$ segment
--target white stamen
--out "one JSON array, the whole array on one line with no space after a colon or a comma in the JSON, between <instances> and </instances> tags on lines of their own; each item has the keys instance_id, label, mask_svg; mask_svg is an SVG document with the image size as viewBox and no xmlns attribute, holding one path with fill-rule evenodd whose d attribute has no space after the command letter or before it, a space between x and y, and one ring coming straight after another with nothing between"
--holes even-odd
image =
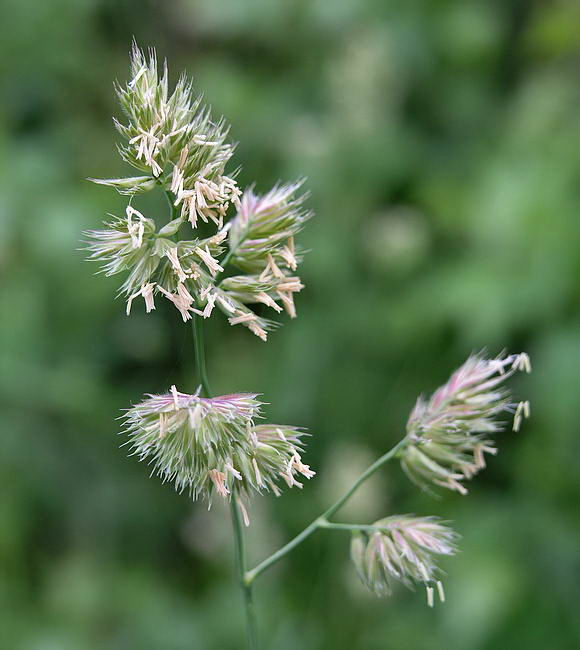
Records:
<instances>
[{"instance_id":1,"label":"white stamen","mask_svg":"<svg viewBox=\"0 0 580 650\"><path fill-rule=\"evenodd\" d=\"M225 498L230 493L225 483L226 475L218 470L216 469L212 469L208 473L219 495Z\"/></svg>"},{"instance_id":2,"label":"white stamen","mask_svg":"<svg viewBox=\"0 0 580 650\"><path fill-rule=\"evenodd\" d=\"M281 495L281 491L279 489L276 485L277 484L272 483L271 486L271 488L275 496L278 497Z\"/></svg>"},{"instance_id":3,"label":"white stamen","mask_svg":"<svg viewBox=\"0 0 580 650\"><path fill-rule=\"evenodd\" d=\"M311 467L302 463L300 455L296 452L291 461L291 466L304 476L309 479L313 477L317 473L309 468Z\"/></svg>"},{"instance_id":4,"label":"white stamen","mask_svg":"<svg viewBox=\"0 0 580 650\"><path fill-rule=\"evenodd\" d=\"M206 319L210 317L213 310L214 305L215 301L215 296L210 296L204 309L202 313L202 317Z\"/></svg>"},{"instance_id":5,"label":"white stamen","mask_svg":"<svg viewBox=\"0 0 580 650\"><path fill-rule=\"evenodd\" d=\"M524 371L529 374L532 370L531 363L530 359L527 353L521 353L517 355L511 367L516 370L520 370Z\"/></svg>"},{"instance_id":6,"label":"white stamen","mask_svg":"<svg viewBox=\"0 0 580 650\"><path fill-rule=\"evenodd\" d=\"M217 299L218 303L222 305L223 308L231 313L235 313L236 309L235 305L226 297L225 297L221 292L217 294Z\"/></svg>"},{"instance_id":7,"label":"white stamen","mask_svg":"<svg viewBox=\"0 0 580 650\"><path fill-rule=\"evenodd\" d=\"M143 240L145 217L140 212L136 210L130 205L126 206L127 226L127 230L131 240L132 248L136 249L141 247ZM138 223L133 223L132 218L135 215L138 219Z\"/></svg>"},{"instance_id":8,"label":"white stamen","mask_svg":"<svg viewBox=\"0 0 580 650\"><path fill-rule=\"evenodd\" d=\"M155 286L155 283L147 283L141 286L141 294L145 301L146 313L150 313L153 309L155 311L154 296L153 290Z\"/></svg>"},{"instance_id":9,"label":"white stamen","mask_svg":"<svg viewBox=\"0 0 580 650\"><path fill-rule=\"evenodd\" d=\"M255 322L249 322L248 327L248 329L262 340L266 342L267 340L267 332Z\"/></svg>"},{"instance_id":10,"label":"white stamen","mask_svg":"<svg viewBox=\"0 0 580 650\"><path fill-rule=\"evenodd\" d=\"M177 288L177 293L171 293L159 285L157 289L172 302L180 312L184 322L191 319L191 306L195 301L184 285L180 283Z\"/></svg>"},{"instance_id":11,"label":"white stamen","mask_svg":"<svg viewBox=\"0 0 580 650\"><path fill-rule=\"evenodd\" d=\"M518 432L521 426L522 414L526 417L529 417L529 402L519 402L516 409L514 417L513 426L512 428L514 432Z\"/></svg>"},{"instance_id":12,"label":"white stamen","mask_svg":"<svg viewBox=\"0 0 580 650\"><path fill-rule=\"evenodd\" d=\"M242 480L242 476L239 471L237 471L231 463L227 463L226 462L225 467L237 480Z\"/></svg>"},{"instance_id":13,"label":"white stamen","mask_svg":"<svg viewBox=\"0 0 580 650\"><path fill-rule=\"evenodd\" d=\"M255 458L253 458L252 461L252 465L253 465L256 477L256 480L259 485L262 485L262 478Z\"/></svg>"},{"instance_id":14,"label":"white stamen","mask_svg":"<svg viewBox=\"0 0 580 650\"><path fill-rule=\"evenodd\" d=\"M130 314L132 303L133 300L140 295L141 291L139 291L129 296L129 297L127 301L126 311L126 315L129 316Z\"/></svg>"},{"instance_id":15,"label":"white stamen","mask_svg":"<svg viewBox=\"0 0 580 650\"><path fill-rule=\"evenodd\" d=\"M291 293L286 293L282 291L277 291L277 294L284 305L287 312L291 318L296 318L296 311L292 295Z\"/></svg>"},{"instance_id":16,"label":"white stamen","mask_svg":"<svg viewBox=\"0 0 580 650\"><path fill-rule=\"evenodd\" d=\"M241 499L238 498L237 501L238 506L242 514L243 521L245 526L249 528L250 522L250 521L247 510Z\"/></svg>"},{"instance_id":17,"label":"white stamen","mask_svg":"<svg viewBox=\"0 0 580 650\"><path fill-rule=\"evenodd\" d=\"M183 283L187 278L187 276L183 270L180 263L176 247L172 247L166 251L165 255L169 259L172 266L174 270L178 277L180 283Z\"/></svg>"},{"instance_id":18,"label":"white stamen","mask_svg":"<svg viewBox=\"0 0 580 650\"><path fill-rule=\"evenodd\" d=\"M530 405L529 401L525 401L524 403L523 401L523 414L525 418L529 418L530 416Z\"/></svg>"},{"instance_id":19,"label":"white stamen","mask_svg":"<svg viewBox=\"0 0 580 650\"><path fill-rule=\"evenodd\" d=\"M267 294L264 292L260 292L256 295L256 299L260 302L274 309L278 313L282 312L282 308Z\"/></svg>"},{"instance_id":20,"label":"white stamen","mask_svg":"<svg viewBox=\"0 0 580 650\"><path fill-rule=\"evenodd\" d=\"M227 319L231 325L246 323L256 320L257 316L252 312L244 312L239 309L240 315Z\"/></svg>"},{"instance_id":21,"label":"white stamen","mask_svg":"<svg viewBox=\"0 0 580 650\"><path fill-rule=\"evenodd\" d=\"M179 410L178 393L178 392L175 385L172 385L170 389L173 398L175 410Z\"/></svg>"},{"instance_id":22,"label":"white stamen","mask_svg":"<svg viewBox=\"0 0 580 650\"><path fill-rule=\"evenodd\" d=\"M199 403L196 403L193 409L188 409L188 414L190 426L194 431L198 427L200 420L203 415L203 410Z\"/></svg>"},{"instance_id":23,"label":"white stamen","mask_svg":"<svg viewBox=\"0 0 580 650\"><path fill-rule=\"evenodd\" d=\"M288 245L279 250L279 255L283 258L287 265L291 270L295 271L297 267L297 261L294 252L294 240L292 236L288 241Z\"/></svg>"},{"instance_id":24,"label":"white stamen","mask_svg":"<svg viewBox=\"0 0 580 650\"><path fill-rule=\"evenodd\" d=\"M200 257L205 264L212 275L215 276L218 272L222 272L224 270L217 261L214 259L209 251L207 245L205 250L199 247L196 248L194 252Z\"/></svg>"},{"instance_id":25,"label":"white stamen","mask_svg":"<svg viewBox=\"0 0 580 650\"><path fill-rule=\"evenodd\" d=\"M273 258L272 254L268 253L268 264L273 275L278 278L283 278L285 277L283 273L276 264Z\"/></svg>"},{"instance_id":26,"label":"white stamen","mask_svg":"<svg viewBox=\"0 0 580 650\"><path fill-rule=\"evenodd\" d=\"M437 581L437 586L439 598L441 603L445 603L445 594L442 582L441 581Z\"/></svg>"},{"instance_id":27,"label":"white stamen","mask_svg":"<svg viewBox=\"0 0 580 650\"><path fill-rule=\"evenodd\" d=\"M128 86L131 88L134 88L137 82L145 73L147 69L145 65L140 68L138 72L133 79L129 82Z\"/></svg>"}]
</instances>

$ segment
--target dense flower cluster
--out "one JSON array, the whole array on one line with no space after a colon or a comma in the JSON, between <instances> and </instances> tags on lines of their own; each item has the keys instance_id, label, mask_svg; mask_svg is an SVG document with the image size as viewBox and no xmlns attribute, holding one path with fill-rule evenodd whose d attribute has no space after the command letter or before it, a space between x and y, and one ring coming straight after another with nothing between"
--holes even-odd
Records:
<instances>
[{"instance_id":1,"label":"dense flower cluster","mask_svg":"<svg viewBox=\"0 0 580 650\"><path fill-rule=\"evenodd\" d=\"M235 485L239 493L268 490L278 495L281 478L289 487L295 486L302 487L297 476L312 477L314 473L301 459L303 431L293 426L270 424L255 424L255 419L259 418L262 405L255 394L234 394L208 398L182 393L173 386L168 394L149 395L147 399L128 410L125 415L125 430L134 454L141 460L149 460L163 481L173 482L178 491L188 490L194 499L201 498L210 499L214 491L224 498L231 494Z\"/></svg>"},{"instance_id":2,"label":"dense flower cluster","mask_svg":"<svg viewBox=\"0 0 580 650\"><path fill-rule=\"evenodd\" d=\"M277 186L261 197L250 188L242 194L235 180L236 172L228 173L226 167L234 152L234 146L227 141L228 129L223 120L214 121L189 81L182 76L170 95L167 65L160 75L155 54L152 50L147 57L135 44L131 56L131 79L125 86L117 85L116 90L126 121L114 121L123 138L119 150L121 158L145 175L134 177L90 180L113 188L131 197L124 217L113 216L104 229L86 231L89 259L101 261L104 274L126 273L126 278L120 288L127 301L128 314L135 298L143 298L147 313L155 308L155 296L161 296L175 305L185 322L195 314L209 319L215 307L224 312L232 325L241 324L263 340L276 323L261 315L253 306L262 304L278 313L284 310L293 318L296 314L293 296L304 287L295 272L303 254L295 247L294 238L311 214L302 208L306 195L296 195L303 182ZM172 206L172 216L166 224L140 213L131 203L135 196L155 188L163 189ZM244 274L228 277L222 276L226 263L230 263ZM232 204L238 212L226 223L228 211ZM203 222L204 237L191 237L198 232Z\"/></svg>"},{"instance_id":3,"label":"dense flower cluster","mask_svg":"<svg viewBox=\"0 0 580 650\"><path fill-rule=\"evenodd\" d=\"M125 178L91 179L130 197L124 216L112 216L103 229L86 232L89 259L99 262L104 275L126 274L119 290L125 297L127 315L136 299L142 299L147 313L155 309L157 298L170 301L184 320L210 317L216 309L224 313L232 325L242 324L262 340L277 323L262 315L266 309L296 317L294 297L304 287L296 272L304 254L294 240L312 214L304 206L307 195L299 193L304 181L286 185L278 184L261 196L250 186L242 194L235 181L236 172L226 171L235 146L227 141L228 129L222 118L216 122L183 75L170 94L166 64L160 75L154 51L147 56L134 44L131 57L131 81L115 88L126 120L114 122L124 141L118 147L122 158L142 174ZM531 371L528 355L520 354L487 359L481 354L473 355L428 400L419 398L408 420L406 437L371 466L342 498L287 545L251 571L241 571L245 591L254 577L320 527L352 530L351 557L363 582L378 596L390 595L395 580L411 588L416 582L426 586L428 605L433 606L435 592L445 601L438 559L456 553L454 531L435 517L392 516L368 525L330 523L326 518L339 509L363 481L387 461L398 456L407 475L421 487L441 486L466 494L463 482L485 467L484 454L497 452L492 435L504 429L501 414L512 413L514 432L530 413L529 402L513 402L503 383L518 370ZM151 395L125 412L123 430L132 454L151 465L155 474L196 499L211 501L214 493L231 500L239 553L242 558L238 506L247 525L248 519L243 500L256 492L270 491L279 496L281 485L302 487L302 477L309 479L315 474L302 460L304 431L295 426L259 423L263 404L255 393L240 393L211 397L203 365L203 345L196 320L195 335L197 359L206 396L179 392L174 385L167 394ZM157 188L164 192L171 206L170 217L162 222L140 212L132 203L138 195ZM236 213L228 220L230 205Z\"/></svg>"},{"instance_id":4,"label":"dense flower cluster","mask_svg":"<svg viewBox=\"0 0 580 650\"><path fill-rule=\"evenodd\" d=\"M364 584L378 596L391 595L393 579L411 588L415 582L426 585L429 606L433 605L434 584L437 586L440 600L444 602L444 591L439 579L441 572L436 563L437 556L453 555L456 551L455 542L457 535L453 530L434 517L416 517L408 515L398 515L380 520L374 523L370 532L360 531L353 534L351 545L351 556L360 577Z\"/></svg>"},{"instance_id":5,"label":"dense flower cluster","mask_svg":"<svg viewBox=\"0 0 580 650\"><path fill-rule=\"evenodd\" d=\"M480 354L471 356L429 400L419 398L409 418L407 425L407 444L401 454L402 467L413 481L426 488L433 484L466 494L467 490L460 481L470 479L485 466L484 453L497 454L497 449L490 435L504 430L505 424L497 418L503 413L515 413L513 430L518 430L523 416L529 416L529 402L511 402L509 391L501 385L518 370L531 371L529 357L523 353L487 360Z\"/></svg>"}]
</instances>

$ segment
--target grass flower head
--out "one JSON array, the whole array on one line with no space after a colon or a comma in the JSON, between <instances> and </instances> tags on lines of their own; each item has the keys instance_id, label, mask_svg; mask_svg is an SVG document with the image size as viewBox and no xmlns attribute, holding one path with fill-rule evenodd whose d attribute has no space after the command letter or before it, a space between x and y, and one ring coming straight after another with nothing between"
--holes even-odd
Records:
<instances>
[{"instance_id":1,"label":"grass flower head","mask_svg":"<svg viewBox=\"0 0 580 650\"><path fill-rule=\"evenodd\" d=\"M429 606L433 605L434 586L436 586L441 600L444 601L444 591L439 578L442 573L437 564L438 556L454 555L456 551L455 541L458 537L453 530L434 517L416 517L408 515L399 515L379 520L372 525L376 529L372 532L355 532L351 544L351 556L358 574L365 585L378 596L386 596L392 594L392 581L399 581L411 589L416 582L426 586Z\"/></svg>"},{"instance_id":2,"label":"grass flower head","mask_svg":"<svg viewBox=\"0 0 580 650\"><path fill-rule=\"evenodd\" d=\"M89 259L103 262L106 275L125 272L127 276L119 291L127 298L127 315L135 298L143 297L147 313L154 309L156 295L170 301L186 322L195 314L208 319L216 308L225 314L231 325L242 325L264 341L276 324L253 307L262 304L276 313L286 311L292 318L296 316L294 296L304 287L295 272L303 256L293 240L311 214L302 207L307 195L296 195L303 181L288 185L277 185L265 195L256 195L251 187L242 196L235 180L236 172L225 172L235 147L227 141L228 129L223 119L215 121L199 95L194 94L192 82L182 76L170 93L166 63L160 72L155 52L144 53L134 43L131 54L131 78L125 85L117 84L116 90L126 121L114 121L125 142L119 146L120 157L143 174L125 178L89 179L131 197L125 218L114 217L103 230L86 231ZM163 190L171 205L171 220L158 226L159 220L144 215L131 205L134 197L157 188ZM215 229L215 233L202 239L191 237L191 227L196 229L201 221ZM243 275L223 274L227 263L236 267ZM229 205L235 205L237 213L227 224ZM190 230L184 239L183 228Z\"/></svg>"},{"instance_id":3,"label":"grass flower head","mask_svg":"<svg viewBox=\"0 0 580 650\"><path fill-rule=\"evenodd\" d=\"M484 453L497 454L497 448L491 435L504 430L506 423L498 418L504 413L515 414L514 429L518 429L522 416L529 415L529 402L514 403L504 383L518 370L531 371L529 357L523 353L487 359L481 354L472 355L427 401L420 396L407 422L407 444L401 453L402 467L411 479L422 487L437 485L466 494L467 490L461 481L471 478L485 467Z\"/></svg>"},{"instance_id":4,"label":"grass flower head","mask_svg":"<svg viewBox=\"0 0 580 650\"><path fill-rule=\"evenodd\" d=\"M232 493L235 482L239 491L249 494L253 491L269 490L279 495L279 484L283 481L289 486L301 486L297 476L309 478L315 474L301 460L303 431L295 427L284 425L256 425L254 421L260 417L262 404L255 394L234 394L208 398L182 393L173 386L168 394L149 395L147 399L128 410L125 416L125 430L134 455L153 464L154 470L164 481L173 482L178 491L188 490L194 499L203 498L210 500L214 492L225 498Z\"/></svg>"}]
</instances>

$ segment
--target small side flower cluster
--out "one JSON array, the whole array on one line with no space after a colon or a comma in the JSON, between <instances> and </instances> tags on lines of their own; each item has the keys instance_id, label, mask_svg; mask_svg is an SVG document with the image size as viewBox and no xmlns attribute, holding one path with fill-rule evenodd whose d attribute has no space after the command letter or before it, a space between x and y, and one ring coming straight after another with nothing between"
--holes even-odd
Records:
<instances>
[{"instance_id":1,"label":"small side flower cluster","mask_svg":"<svg viewBox=\"0 0 580 650\"><path fill-rule=\"evenodd\" d=\"M133 454L141 460L149 460L154 466L154 471L165 481L173 482L178 491L188 490L194 499L202 498L210 500L214 490L225 499L233 492L235 482L237 491L248 495L253 491L272 491L276 496L280 494L279 483L281 478L289 487L302 486L297 477L311 478L315 473L301 461L303 431L294 426L270 424L255 425L254 420L260 417L262 404L255 394L234 394L208 398L182 393L173 386L168 394L152 395L126 412L124 432L128 435Z\"/></svg>"},{"instance_id":2,"label":"small side flower cluster","mask_svg":"<svg viewBox=\"0 0 580 650\"><path fill-rule=\"evenodd\" d=\"M102 272L109 277L125 271L128 275L118 291L127 297L127 314L129 316L134 298L140 297L144 298L147 314L155 308L154 295L161 294L171 301L179 311L184 321L189 320L193 313L204 313L195 309L196 299L192 294L192 283L214 271L217 264L215 257L223 252L222 242L227 234L222 231L206 239L175 242L166 237L172 234L166 227L156 231L156 224L131 206L127 206L125 218L114 217L106 225L106 230L92 230L85 233L89 240L86 248L89 252L89 260L102 262Z\"/></svg>"},{"instance_id":3,"label":"small side flower cluster","mask_svg":"<svg viewBox=\"0 0 580 650\"><path fill-rule=\"evenodd\" d=\"M127 143L119 146L120 155L130 165L149 175L131 184L127 178L120 188L124 193L135 194L147 190L156 179L165 185L169 181L177 205L181 205L181 214L188 217L195 228L198 217L207 222L210 218L219 226L230 201L235 201L240 193L233 177L225 175L225 167L234 152L234 146L226 142L228 129L223 120L213 121L208 109L202 107L201 96L194 96L191 83L184 75L179 79L173 92L169 96L167 64L163 65L163 74L159 76L155 52L151 49L148 59L134 43L131 56L131 81L124 86L117 84L116 92L128 123L124 124L115 119L115 126ZM106 179L98 182L119 187L118 179Z\"/></svg>"},{"instance_id":4,"label":"small side flower cluster","mask_svg":"<svg viewBox=\"0 0 580 650\"><path fill-rule=\"evenodd\" d=\"M257 196L250 187L242 196L235 179L237 172L229 173L225 170L236 148L227 139L229 129L223 119L214 121L199 95L194 95L192 83L182 76L170 95L167 66L159 73L154 50L147 56L134 44L131 56L131 79L125 86L117 85L116 91L127 122L114 121L125 142L118 146L122 159L145 175L125 178L89 179L100 184L110 186L131 197L124 217L113 216L103 230L86 231L89 259L101 262L105 275L128 274L119 291L126 297L128 315L136 298L143 298L147 313L155 309L155 297L160 295L171 302L186 322L196 314L206 319L211 316L215 306L225 313L232 325L241 324L264 341L276 324L247 305L263 304L278 313L284 310L293 318L296 314L293 297L304 286L294 273L303 254L295 249L294 238L311 214L301 208L306 196L294 196L303 182L276 186L264 196ZM162 224L132 207L134 196L161 187L172 206L171 220ZM210 236L191 238L190 233L182 237L183 228L197 231L203 222L205 235L214 228ZM220 278L228 261L244 274ZM225 223L231 204L238 210L231 222ZM229 249L223 260L226 238Z\"/></svg>"},{"instance_id":5,"label":"small side flower cluster","mask_svg":"<svg viewBox=\"0 0 580 650\"><path fill-rule=\"evenodd\" d=\"M432 485L441 486L464 494L468 493L462 481L471 478L485 467L484 453L497 454L497 448L490 435L504 430L506 424L497 418L503 413L515 413L513 429L518 431L522 417L528 417L530 412L529 402L515 403L511 401L509 392L502 384L517 371L531 372L530 358L523 353L487 360L480 354L471 356L429 400L419 398L409 418L407 426L407 444L401 454L402 467L410 478L424 489Z\"/></svg>"},{"instance_id":6,"label":"small side flower cluster","mask_svg":"<svg viewBox=\"0 0 580 650\"><path fill-rule=\"evenodd\" d=\"M461 481L471 478L485 466L484 453L497 454L497 449L491 435L503 430L506 424L497 419L503 413L514 414L513 430L519 430L522 418L530 416L529 401L514 403L503 383L518 371L531 372L529 355L522 353L487 360L482 354L473 355L427 400L419 398L408 420L406 436L398 453L403 469L412 480L424 489L429 489L433 484L466 494L467 490ZM433 517L416 517L406 515L383 519L370 526L365 526L353 534L350 555L363 582L378 596L390 594L392 578L408 586L419 581L426 585L428 605L433 606L435 590L443 603L445 597L435 559L436 555L452 555L457 551L454 542L458 535Z\"/></svg>"},{"instance_id":7,"label":"small side flower cluster","mask_svg":"<svg viewBox=\"0 0 580 650\"><path fill-rule=\"evenodd\" d=\"M379 520L372 525L373 532L360 531L353 534L351 545L351 556L358 574L365 585L378 596L391 595L393 580L398 581L410 588L416 583L422 583L426 586L428 605L433 606L435 585L442 603L445 599L444 591L440 579L441 571L436 563L437 556L448 556L456 553L455 542L458 534L434 517L417 517L409 515L399 515Z\"/></svg>"},{"instance_id":8,"label":"small side flower cluster","mask_svg":"<svg viewBox=\"0 0 580 650\"><path fill-rule=\"evenodd\" d=\"M264 196L256 195L251 187L244 193L237 214L230 224L229 237L229 258L232 264L243 271L246 275L234 276L222 281L220 287L234 303L236 311L229 323L239 322L250 328L256 335L265 340L272 323L266 319L259 317L247 307L248 304L262 303L279 313L284 309L292 318L297 317L293 296L303 288L300 278L294 274L304 254L295 247L294 236L300 232L312 213L301 208L308 195L296 195L304 181L300 181L294 184L277 186Z\"/></svg>"}]
</instances>

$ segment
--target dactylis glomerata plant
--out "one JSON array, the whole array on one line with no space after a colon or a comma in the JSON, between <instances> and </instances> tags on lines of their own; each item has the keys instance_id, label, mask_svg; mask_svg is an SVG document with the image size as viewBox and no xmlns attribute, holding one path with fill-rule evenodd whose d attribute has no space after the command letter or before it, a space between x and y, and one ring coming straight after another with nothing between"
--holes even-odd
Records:
<instances>
[{"instance_id":1,"label":"dactylis glomerata plant","mask_svg":"<svg viewBox=\"0 0 580 650\"><path fill-rule=\"evenodd\" d=\"M86 232L90 259L101 263L105 275L123 274L120 292L125 296L128 315L139 297L149 313L159 299L171 301L185 322L192 319L200 386L194 394L184 394L172 385L166 394L148 396L125 413L125 431L135 456L152 464L162 480L174 483L177 489L210 503L215 494L230 503L242 589L244 593L249 647L257 647L252 588L257 577L319 529L351 531L351 558L362 581L378 596L391 594L393 582L425 585L428 604L432 606L435 594L444 601L439 558L455 554L457 536L447 524L432 516L394 515L369 524L334 523L330 520L363 482L389 460L397 458L409 478L426 490L441 487L467 494L464 483L485 467L485 454L497 453L493 435L503 430L502 414L514 413L514 431L529 414L529 402L513 402L504 384L517 370L531 371L527 354L503 355L488 360L482 353L471 356L428 400L420 397L410 415L405 437L370 466L342 496L286 545L252 569L246 567L242 522L249 526L246 504L256 493L271 492L278 496L282 487L300 487L315 474L304 461L303 429L289 424L262 424L263 405L256 394L240 393L212 396L206 374L201 324L220 310L232 325L241 325L264 341L277 323L256 313L255 305L262 304L274 314L284 311L295 318L294 295L304 287L295 273L304 253L294 240L312 214L304 206L306 195L300 193L303 181L277 185L263 195L249 187L242 192L236 184L236 172L227 169L235 148L228 140L228 129L222 119L215 121L184 75L170 93L166 64L160 75L153 50L146 55L134 45L131 56L131 81L115 88L125 117L114 123L122 137L119 153L140 175L94 182L111 186L130 198L124 216L113 216L103 229ZM134 197L157 188L166 194L171 212L166 221L144 215L132 205Z\"/></svg>"}]
</instances>

